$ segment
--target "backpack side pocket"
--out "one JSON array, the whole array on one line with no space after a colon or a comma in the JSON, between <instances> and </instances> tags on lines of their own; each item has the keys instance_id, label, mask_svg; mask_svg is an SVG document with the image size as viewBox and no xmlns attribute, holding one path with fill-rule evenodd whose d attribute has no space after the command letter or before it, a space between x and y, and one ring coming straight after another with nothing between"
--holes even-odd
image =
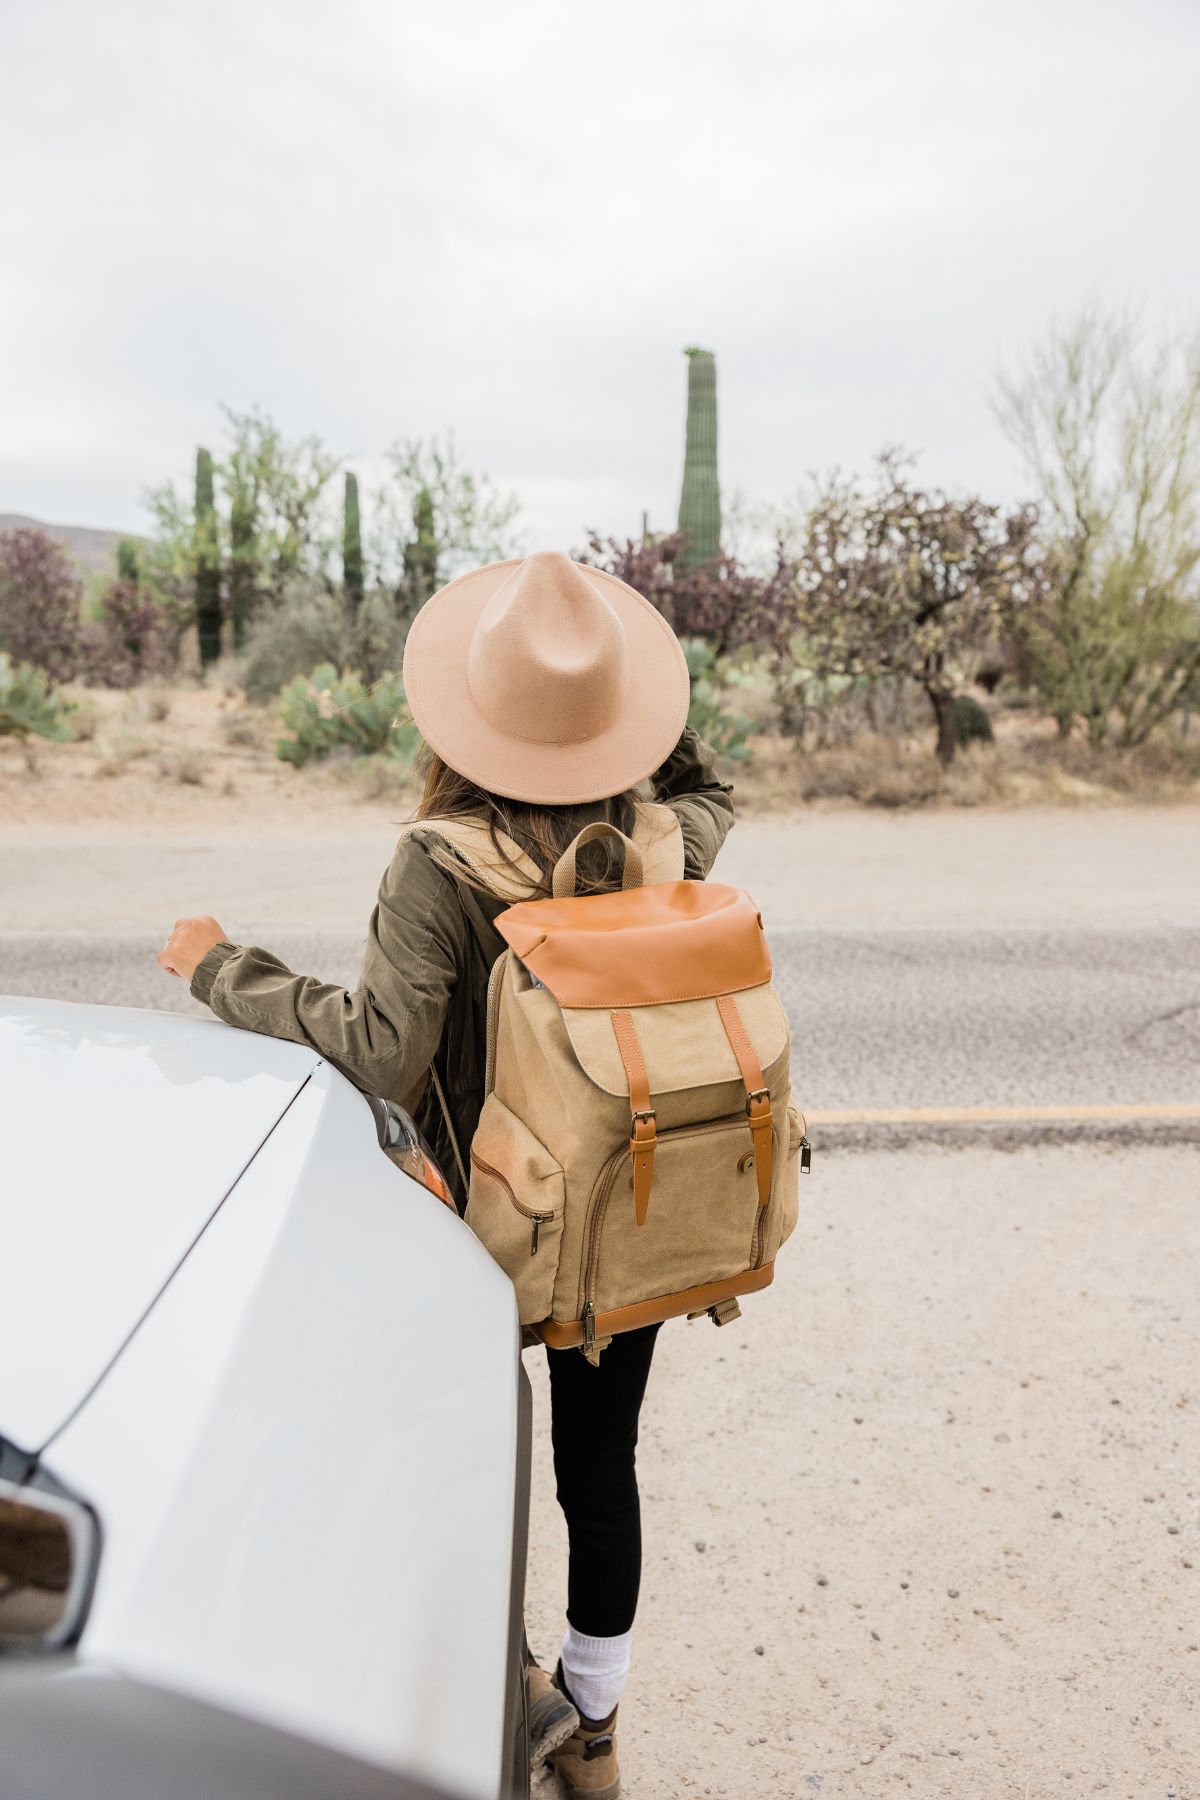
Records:
<instances>
[{"instance_id":1,"label":"backpack side pocket","mask_svg":"<svg viewBox=\"0 0 1200 1800\"><path fill-rule=\"evenodd\" d=\"M792 1234L798 1220L799 1178L802 1146L806 1136L805 1120L793 1101L789 1101L787 1109L787 1137L786 1154L777 1168L770 1205L762 1261L771 1262L781 1246Z\"/></svg>"},{"instance_id":2,"label":"backpack side pocket","mask_svg":"<svg viewBox=\"0 0 1200 1800\"><path fill-rule=\"evenodd\" d=\"M470 1151L471 1175L466 1221L516 1287L521 1325L536 1324L550 1316L563 1232L565 1187L562 1166L507 1106L493 1093L487 1097Z\"/></svg>"}]
</instances>

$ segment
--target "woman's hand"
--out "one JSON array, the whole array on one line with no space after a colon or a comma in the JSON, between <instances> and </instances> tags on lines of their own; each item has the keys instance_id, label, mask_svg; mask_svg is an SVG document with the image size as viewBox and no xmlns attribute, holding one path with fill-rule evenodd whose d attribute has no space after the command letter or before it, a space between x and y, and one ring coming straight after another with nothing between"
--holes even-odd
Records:
<instances>
[{"instance_id":1,"label":"woman's hand","mask_svg":"<svg viewBox=\"0 0 1200 1800\"><path fill-rule=\"evenodd\" d=\"M179 919L157 957L158 964L169 973L179 977L190 983L196 967L211 948L225 939L225 933L219 923L210 915Z\"/></svg>"}]
</instances>

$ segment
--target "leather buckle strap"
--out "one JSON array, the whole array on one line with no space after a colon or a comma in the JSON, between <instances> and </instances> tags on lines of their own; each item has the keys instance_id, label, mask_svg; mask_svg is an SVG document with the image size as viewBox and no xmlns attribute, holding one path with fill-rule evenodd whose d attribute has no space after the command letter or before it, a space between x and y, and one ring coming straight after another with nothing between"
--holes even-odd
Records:
<instances>
[{"instance_id":1,"label":"leather buckle strap","mask_svg":"<svg viewBox=\"0 0 1200 1800\"><path fill-rule=\"evenodd\" d=\"M747 1115L752 1137L759 1204L764 1208L770 1200L773 1168L773 1124L769 1093L758 1058L733 995L727 994L717 998L717 1008L747 1090Z\"/></svg>"},{"instance_id":2,"label":"leather buckle strap","mask_svg":"<svg viewBox=\"0 0 1200 1800\"><path fill-rule=\"evenodd\" d=\"M610 1016L629 1086L631 1110L631 1145L635 1222L640 1228L646 1221L652 1184L654 1156L657 1139L656 1111L651 1104L648 1075L631 1012L622 1010L610 1012Z\"/></svg>"}]
</instances>

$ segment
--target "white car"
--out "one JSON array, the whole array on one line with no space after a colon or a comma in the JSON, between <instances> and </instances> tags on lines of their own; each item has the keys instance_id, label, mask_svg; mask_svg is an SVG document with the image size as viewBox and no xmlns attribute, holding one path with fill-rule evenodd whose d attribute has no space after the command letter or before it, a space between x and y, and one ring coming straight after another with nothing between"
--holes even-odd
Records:
<instances>
[{"instance_id":1,"label":"white car","mask_svg":"<svg viewBox=\"0 0 1200 1800\"><path fill-rule=\"evenodd\" d=\"M59 1720L107 1693L123 1717L160 1695L164 1705L260 1726L273 1743L305 1739L384 1775L393 1771L454 1795L492 1798L527 1789L522 1623L530 1417L512 1286L436 1190L440 1178L405 1141L405 1115L365 1096L314 1052L202 1018L12 998L0 1005L0 1649L21 1649L26 1717L47 1706ZM66 1650L68 1677L42 1683L37 1707L28 1699L30 1653ZM347 1776L328 1791L359 1792Z\"/></svg>"}]
</instances>

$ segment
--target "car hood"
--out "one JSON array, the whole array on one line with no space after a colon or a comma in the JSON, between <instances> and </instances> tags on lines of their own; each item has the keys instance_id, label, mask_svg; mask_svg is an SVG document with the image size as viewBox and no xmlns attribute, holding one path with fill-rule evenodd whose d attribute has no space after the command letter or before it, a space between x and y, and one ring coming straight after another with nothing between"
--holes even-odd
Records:
<instances>
[{"instance_id":1,"label":"car hood","mask_svg":"<svg viewBox=\"0 0 1200 1800\"><path fill-rule=\"evenodd\" d=\"M0 1121L3 1127L0 1220L4 1280L0 1311L0 1434L27 1451L38 1450L81 1402L167 1281L320 1060L309 1050L200 1019L140 1010L0 997Z\"/></svg>"}]
</instances>

